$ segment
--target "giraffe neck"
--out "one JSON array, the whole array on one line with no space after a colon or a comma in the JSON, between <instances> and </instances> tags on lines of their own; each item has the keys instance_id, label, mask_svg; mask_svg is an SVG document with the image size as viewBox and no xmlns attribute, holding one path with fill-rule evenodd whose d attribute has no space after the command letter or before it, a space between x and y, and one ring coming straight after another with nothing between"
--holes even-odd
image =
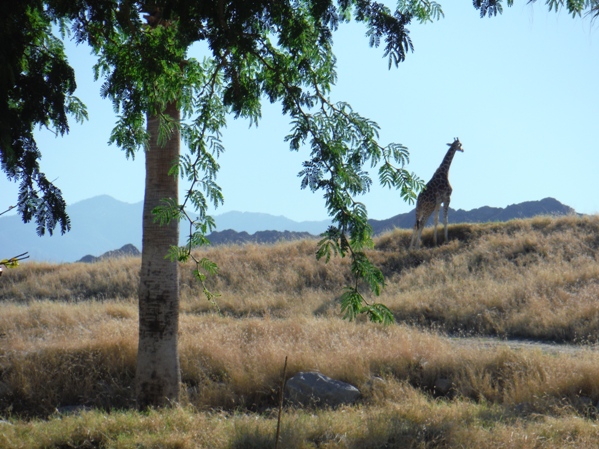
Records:
<instances>
[{"instance_id":1,"label":"giraffe neck","mask_svg":"<svg viewBox=\"0 0 599 449\"><path fill-rule=\"evenodd\" d=\"M452 145L447 152L441 164L435 172L434 177L438 177L443 176L447 177L451 163L456 152L456 147L455 149Z\"/></svg>"}]
</instances>

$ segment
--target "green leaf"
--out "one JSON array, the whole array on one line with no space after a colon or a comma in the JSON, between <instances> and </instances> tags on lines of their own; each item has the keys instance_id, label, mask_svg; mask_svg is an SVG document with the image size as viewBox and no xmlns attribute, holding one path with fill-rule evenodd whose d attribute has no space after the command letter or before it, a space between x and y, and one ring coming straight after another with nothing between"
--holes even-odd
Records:
<instances>
[{"instance_id":1,"label":"green leaf","mask_svg":"<svg viewBox=\"0 0 599 449\"><path fill-rule=\"evenodd\" d=\"M158 223L161 226L165 226L173 220L177 220L178 221L184 217L181 206L179 206L176 200L171 198L166 199L162 199L160 205L155 207L152 211L152 213L154 216L154 222Z\"/></svg>"},{"instance_id":2,"label":"green leaf","mask_svg":"<svg viewBox=\"0 0 599 449\"><path fill-rule=\"evenodd\" d=\"M177 261L180 262L187 262L190 256L190 254L186 247L171 246L165 258L173 262Z\"/></svg>"},{"instance_id":3,"label":"green leaf","mask_svg":"<svg viewBox=\"0 0 599 449\"><path fill-rule=\"evenodd\" d=\"M364 301L362 296L356 288L347 287L341 297L341 311L343 314L343 318L352 321L362 312L362 305Z\"/></svg>"},{"instance_id":4,"label":"green leaf","mask_svg":"<svg viewBox=\"0 0 599 449\"><path fill-rule=\"evenodd\" d=\"M372 263L363 252L357 252L354 256L351 266L352 271L357 279L362 279L368 284L372 292L377 296L379 296L384 286L384 277L381 270Z\"/></svg>"},{"instance_id":5,"label":"green leaf","mask_svg":"<svg viewBox=\"0 0 599 449\"><path fill-rule=\"evenodd\" d=\"M206 258L202 258L199 263L199 266L209 274L209 275L214 276L218 274L219 269L217 264L213 262Z\"/></svg>"},{"instance_id":6,"label":"green leaf","mask_svg":"<svg viewBox=\"0 0 599 449\"><path fill-rule=\"evenodd\" d=\"M444 15L441 6L437 2L426 0L399 0L398 4L398 8L402 13L412 15L417 18L419 22L423 23L430 22L434 20L440 20Z\"/></svg>"},{"instance_id":7,"label":"green leaf","mask_svg":"<svg viewBox=\"0 0 599 449\"><path fill-rule=\"evenodd\" d=\"M394 318L392 313L388 307L380 303L376 303L371 305L367 305L362 308L362 312L366 314L369 320L369 321L379 323L386 325L392 324L394 322Z\"/></svg>"}]
</instances>

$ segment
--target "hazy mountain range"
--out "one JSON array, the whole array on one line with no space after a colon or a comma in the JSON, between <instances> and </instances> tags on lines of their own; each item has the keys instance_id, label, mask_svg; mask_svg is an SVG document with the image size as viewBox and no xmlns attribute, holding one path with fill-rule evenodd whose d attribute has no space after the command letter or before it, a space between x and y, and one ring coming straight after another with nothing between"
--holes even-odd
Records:
<instances>
[{"instance_id":1,"label":"hazy mountain range","mask_svg":"<svg viewBox=\"0 0 599 449\"><path fill-rule=\"evenodd\" d=\"M9 257L28 252L32 260L56 262L71 262L79 260L87 255L98 256L129 244L141 249L141 232L142 202L132 204L121 202L111 197L104 195L72 204L67 210L71 219L72 230L65 235L55 234L51 236L37 237L34 223L24 224L18 215L0 217L0 258ZM218 231L213 232L210 238L213 244L250 242L269 243L284 239L304 238L322 233L330 224L330 220L297 222L284 217L260 213L238 212L229 212L215 216ZM560 215L576 213L573 209L551 198L512 205L505 208L483 207L469 211L450 209L449 218L450 223L467 222L504 221L515 218L525 218L537 215ZM377 234L396 227L411 228L414 223L414 210L385 220L371 220L371 225Z\"/></svg>"}]
</instances>

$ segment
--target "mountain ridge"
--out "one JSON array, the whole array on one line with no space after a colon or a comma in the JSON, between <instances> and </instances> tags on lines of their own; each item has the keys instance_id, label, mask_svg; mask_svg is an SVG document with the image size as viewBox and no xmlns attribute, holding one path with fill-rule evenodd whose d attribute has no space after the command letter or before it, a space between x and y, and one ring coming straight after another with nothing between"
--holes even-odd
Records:
<instances>
[{"instance_id":1,"label":"mountain ridge","mask_svg":"<svg viewBox=\"0 0 599 449\"><path fill-rule=\"evenodd\" d=\"M124 203L105 194L75 203L66 208L72 223L72 230L64 235L56 234L37 237L34 223L24 224L18 215L0 217L0 256L7 258L28 251L31 260L54 262L74 262L86 255L98 256L129 244L141 249L142 226L141 222L143 203ZM261 213L241 212L228 212L214 217L218 228L209 237L214 245L250 242L259 243L273 243L282 240L315 237L325 231L330 224L331 220L296 222L285 217ZM485 206L469 211L449 209L449 223L468 222L505 221L515 218L525 218L537 215L564 215L576 213L573 209L552 198L546 198L542 200L509 205L505 208ZM369 220L376 235L394 228L409 228L413 226L414 210L383 220Z\"/></svg>"}]
</instances>

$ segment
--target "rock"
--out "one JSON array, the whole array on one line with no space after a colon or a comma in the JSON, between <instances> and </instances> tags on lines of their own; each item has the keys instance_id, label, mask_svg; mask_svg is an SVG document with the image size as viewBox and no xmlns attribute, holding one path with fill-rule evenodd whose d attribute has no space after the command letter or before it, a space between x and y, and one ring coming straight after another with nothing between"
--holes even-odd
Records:
<instances>
[{"instance_id":1,"label":"rock","mask_svg":"<svg viewBox=\"0 0 599 449\"><path fill-rule=\"evenodd\" d=\"M435 395L440 396L447 396L450 392L453 386L453 385L450 379L446 378L437 378L434 385L434 389Z\"/></svg>"},{"instance_id":2,"label":"rock","mask_svg":"<svg viewBox=\"0 0 599 449\"><path fill-rule=\"evenodd\" d=\"M514 408L514 412L518 415L527 415L533 412L534 408L533 404L532 404L528 402L522 402L517 404L516 404Z\"/></svg>"},{"instance_id":3,"label":"rock","mask_svg":"<svg viewBox=\"0 0 599 449\"><path fill-rule=\"evenodd\" d=\"M299 372L287 381L286 386L286 397L289 403L302 406L335 407L344 404L350 404L355 402L360 395L360 391L353 385L337 380L331 378L317 372Z\"/></svg>"}]
</instances>

